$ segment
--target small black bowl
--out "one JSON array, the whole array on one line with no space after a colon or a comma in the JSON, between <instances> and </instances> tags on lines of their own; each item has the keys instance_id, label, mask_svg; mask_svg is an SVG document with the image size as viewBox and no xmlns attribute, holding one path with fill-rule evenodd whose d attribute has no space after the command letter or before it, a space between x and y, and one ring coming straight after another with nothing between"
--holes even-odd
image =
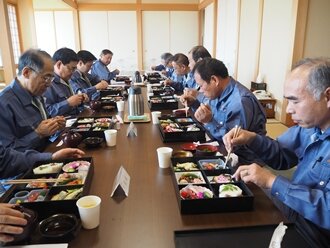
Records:
<instances>
[{"instance_id":1,"label":"small black bowl","mask_svg":"<svg viewBox=\"0 0 330 248\"><path fill-rule=\"evenodd\" d=\"M24 207L20 205L14 205L12 208L21 212L24 214L24 217L27 221L27 225L25 226L21 226L23 227L23 231L21 234L17 234L13 235L14 240L6 244L9 245L19 244L22 242L28 239L35 228L37 221L38 216L36 212L30 209Z\"/></svg>"},{"instance_id":2,"label":"small black bowl","mask_svg":"<svg viewBox=\"0 0 330 248\"><path fill-rule=\"evenodd\" d=\"M196 148L196 156L215 156L218 150L219 149L215 146L211 145L198 145Z\"/></svg>"},{"instance_id":3,"label":"small black bowl","mask_svg":"<svg viewBox=\"0 0 330 248\"><path fill-rule=\"evenodd\" d=\"M81 227L80 219L79 221L76 216L72 214L55 214L46 219L42 220L39 224L39 232L42 238L47 240L56 241L63 241L68 242L74 238L75 238L79 231Z\"/></svg>"},{"instance_id":4,"label":"small black bowl","mask_svg":"<svg viewBox=\"0 0 330 248\"><path fill-rule=\"evenodd\" d=\"M99 137L89 137L85 139L84 138L83 142L87 147L92 148L98 147L103 141L103 138Z\"/></svg>"}]
</instances>

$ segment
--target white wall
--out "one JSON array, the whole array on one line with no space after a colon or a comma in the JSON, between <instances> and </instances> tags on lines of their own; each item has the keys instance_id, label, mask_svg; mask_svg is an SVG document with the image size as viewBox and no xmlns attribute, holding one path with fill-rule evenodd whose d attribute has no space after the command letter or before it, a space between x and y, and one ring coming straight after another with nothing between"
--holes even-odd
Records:
<instances>
[{"instance_id":1,"label":"white wall","mask_svg":"<svg viewBox=\"0 0 330 248\"><path fill-rule=\"evenodd\" d=\"M54 14L55 26L56 40L57 50L58 48L67 47L76 50L75 37L73 19L73 12L71 11L55 11Z\"/></svg>"},{"instance_id":2,"label":"white wall","mask_svg":"<svg viewBox=\"0 0 330 248\"><path fill-rule=\"evenodd\" d=\"M33 0L33 5L34 9L55 10L53 9L60 10L58 9L65 10L70 10L70 6L63 2L64 1L58 0Z\"/></svg>"},{"instance_id":3,"label":"white wall","mask_svg":"<svg viewBox=\"0 0 330 248\"><path fill-rule=\"evenodd\" d=\"M214 37L214 4L212 3L205 8L204 13L203 38L203 46L212 54L213 49Z\"/></svg>"},{"instance_id":4,"label":"white wall","mask_svg":"<svg viewBox=\"0 0 330 248\"><path fill-rule=\"evenodd\" d=\"M228 68L229 74L236 78L237 60L238 45L239 23L239 0L219 0L218 5L217 42L216 54L216 58L224 62L227 68Z\"/></svg>"},{"instance_id":5,"label":"white wall","mask_svg":"<svg viewBox=\"0 0 330 248\"><path fill-rule=\"evenodd\" d=\"M297 7L295 4L297 0L264 0L261 43L260 50L260 57L259 72L264 75L264 80L267 84L267 88L273 95L273 97L277 99L276 109L278 113L282 110L283 89L283 85L287 73L291 70L292 62L296 17ZM277 116L279 120L281 116Z\"/></svg>"},{"instance_id":6,"label":"white wall","mask_svg":"<svg viewBox=\"0 0 330 248\"><path fill-rule=\"evenodd\" d=\"M198 45L198 11L170 11L170 48L169 50L173 53L182 53L187 54L190 49L194 46Z\"/></svg>"},{"instance_id":7,"label":"white wall","mask_svg":"<svg viewBox=\"0 0 330 248\"><path fill-rule=\"evenodd\" d=\"M143 37L143 69L150 70L151 66L160 64L160 55L165 52L170 52L170 32L169 11L143 11L142 15Z\"/></svg>"},{"instance_id":8,"label":"white wall","mask_svg":"<svg viewBox=\"0 0 330 248\"><path fill-rule=\"evenodd\" d=\"M170 52L173 54L180 52L181 53L187 54L192 47L198 44L198 11L143 11L142 15L143 55L143 70L150 70L151 65L158 65L160 62L160 55L165 52Z\"/></svg>"},{"instance_id":9,"label":"white wall","mask_svg":"<svg viewBox=\"0 0 330 248\"><path fill-rule=\"evenodd\" d=\"M54 26L54 20L52 11L35 11L34 15L35 15L36 30L37 42L37 46L41 49L42 49L46 51L51 55L56 51L56 43Z\"/></svg>"},{"instance_id":10,"label":"white wall","mask_svg":"<svg viewBox=\"0 0 330 248\"><path fill-rule=\"evenodd\" d=\"M112 50L114 54L113 61L110 66L114 69L117 68L123 71L135 71L138 69L137 60L137 27L136 20L137 20L135 11L108 11L108 16L109 30L108 34L109 36L109 46Z\"/></svg>"},{"instance_id":11,"label":"white wall","mask_svg":"<svg viewBox=\"0 0 330 248\"><path fill-rule=\"evenodd\" d=\"M90 51L98 58L103 49L110 49L114 54L112 61L109 67L112 70L118 68L121 72L130 71L135 71L137 68L137 36L136 13L135 11L79 11L81 42L81 48Z\"/></svg>"},{"instance_id":12,"label":"white wall","mask_svg":"<svg viewBox=\"0 0 330 248\"><path fill-rule=\"evenodd\" d=\"M98 59L101 51L106 48L112 50L108 45L108 16L107 11L79 11L80 30L80 34L81 48L89 51L95 55Z\"/></svg>"},{"instance_id":13,"label":"white wall","mask_svg":"<svg viewBox=\"0 0 330 248\"><path fill-rule=\"evenodd\" d=\"M304 57L312 57L325 56L330 57L330 26L329 28L330 20L330 0L309 0L309 7L307 23L306 36L304 50Z\"/></svg>"},{"instance_id":14,"label":"white wall","mask_svg":"<svg viewBox=\"0 0 330 248\"><path fill-rule=\"evenodd\" d=\"M37 46L52 55L56 50L63 47L67 47L76 50L75 41L74 27L73 20L73 15L72 11L34 11L35 19L37 42Z\"/></svg>"},{"instance_id":15,"label":"white wall","mask_svg":"<svg viewBox=\"0 0 330 248\"><path fill-rule=\"evenodd\" d=\"M243 84L250 89L250 82L255 81L258 73L259 59L259 51L261 31L262 5L263 0L245 0L241 2L240 23L239 40L237 70L237 80Z\"/></svg>"}]
</instances>

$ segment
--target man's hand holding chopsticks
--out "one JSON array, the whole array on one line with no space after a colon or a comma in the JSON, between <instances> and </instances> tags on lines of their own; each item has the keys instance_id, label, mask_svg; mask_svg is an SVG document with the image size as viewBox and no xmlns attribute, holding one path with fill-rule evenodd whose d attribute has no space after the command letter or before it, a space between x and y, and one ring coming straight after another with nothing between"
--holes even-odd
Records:
<instances>
[{"instance_id":1,"label":"man's hand holding chopsticks","mask_svg":"<svg viewBox=\"0 0 330 248\"><path fill-rule=\"evenodd\" d=\"M245 130L240 129L240 130L236 137L235 135L235 128L234 128L224 135L222 139L227 151L231 151L233 147L234 146L239 145L243 145L248 144L252 142L256 136L256 133Z\"/></svg>"}]
</instances>

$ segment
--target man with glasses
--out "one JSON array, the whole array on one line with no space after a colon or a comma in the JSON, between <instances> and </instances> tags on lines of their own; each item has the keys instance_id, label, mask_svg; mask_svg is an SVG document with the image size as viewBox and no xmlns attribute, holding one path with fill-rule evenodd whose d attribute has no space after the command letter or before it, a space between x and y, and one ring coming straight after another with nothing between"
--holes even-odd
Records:
<instances>
[{"instance_id":1,"label":"man with glasses","mask_svg":"<svg viewBox=\"0 0 330 248\"><path fill-rule=\"evenodd\" d=\"M63 129L65 125L65 118L61 116L50 118L44 104L44 100L41 96L50 85L53 78L53 63L49 54L44 51L34 49L30 49L23 53L19 60L17 77L0 93L0 121L1 125L0 132L0 139L4 147L10 147L16 150L23 151L30 149L43 150L49 137L58 131Z\"/></svg>"},{"instance_id":2,"label":"man with glasses","mask_svg":"<svg viewBox=\"0 0 330 248\"><path fill-rule=\"evenodd\" d=\"M46 106L48 111L50 115L54 117L60 115L68 116L72 115L76 115L83 110L83 104L89 101L88 96L84 93L74 94L73 90L70 85L69 81L73 73L77 67L78 58L76 53L72 49L66 48L61 48L55 52L53 56L54 66L54 70L55 76L50 87L45 91L44 96L46 99Z\"/></svg>"}]
</instances>

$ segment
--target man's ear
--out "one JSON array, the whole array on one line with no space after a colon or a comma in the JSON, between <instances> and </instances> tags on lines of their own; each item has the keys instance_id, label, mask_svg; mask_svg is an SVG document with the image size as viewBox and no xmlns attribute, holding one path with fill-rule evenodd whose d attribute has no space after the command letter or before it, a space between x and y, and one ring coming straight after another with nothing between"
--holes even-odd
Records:
<instances>
[{"instance_id":1,"label":"man's ear","mask_svg":"<svg viewBox=\"0 0 330 248\"><path fill-rule=\"evenodd\" d=\"M58 61L54 64L54 68L57 68L58 71L63 63L59 60L60 61Z\"/></svg>"},{"instance_id":2,"label":"man's ear","mask_svg":"<svg viewBox=\"0 0 330 248\"><path fill-rule=\"evenodd\" d=\"M327 100L327 105L329 109L330 107L330 87L329 87L324 91L326 102Z\"/></svg>"},{"instance_id":3,"label":"man's ear","mask_svg":"<svg viewBox=\"0 0 330 248\"><path fill-rule=\"evenodd\" d=\"M217 76L213 75L212 75L210 79L210 82L215 82L215 83L217 86L220 82L220 80Z\"/></svg>"},{"instance_id":4,"label":"man's ear","mask_svg":"<svg viewBox=\"0 0 330 248\"><path fill-rule=\"evenodd\" d=\"M33 71L29 68L28 67L24 67L22 70L21 74L24 78L28 79Z\"/></svg>"}]
</instances>

